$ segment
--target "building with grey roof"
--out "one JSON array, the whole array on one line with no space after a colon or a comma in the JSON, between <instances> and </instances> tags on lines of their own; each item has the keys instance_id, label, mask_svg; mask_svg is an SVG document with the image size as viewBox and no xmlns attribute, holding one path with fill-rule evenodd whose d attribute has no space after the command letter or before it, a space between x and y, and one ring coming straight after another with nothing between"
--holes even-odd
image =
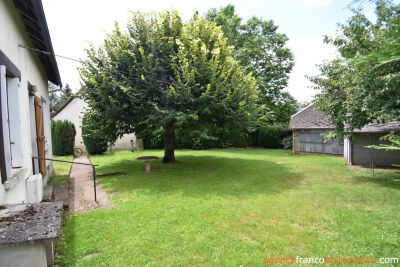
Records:
<instances>
[{"instance_id":1,"label":"building with grey roof","mask_svg":"<svg viewBox=\"0 0 400 267\"><path fill-rule=\"evenodd\" d=\"M335 129L335 127L330 118L321 112L316 110L313 103L292 116L288 127L293 131L293 152L305 152L326 154L343 155L343 138L337 138L333 140L329 140L323 135Z\"/></svg>"},{"instance_id":2,"label":"building with grey roof","mask_svg":"<svg viewBox=\"0 0 400 267\"><path fill-rule=\"evenodd\" d=\"M372 145L387 144L389 143L380 138L392 132L400 133L400 121L395 121L387 124L371 123L360 129L355 129L351 138L337 138L334 140L329 140L323 136L330 131L335 130L335 126L330 117L315 109L315 105L311 104L292 116L288 127L293 131L293 152L303 152L327 154L343 155L348 165L376 166L379 167L393 166L393 164L400 164L400 150L395 150L387 151L367 148Z\"/></svg>"},{"instance_id":3,"label":"building with grey roof","mask_svg":"<svg viewBox=\"0 0 400 267\"><path fill-rule=\"evenodd\" d=\"M354 129L352 138L346 138L344 141L344 156L348 165L355 165L385 167L392 166L395 164L400 164L400 150L380 150L367 148L369 147L367 146L383 144L389 144L387 141L381 140L381 137L393 132L400 133L400 121L396 121L386 124L371 123L360 129Z\"/></svg>"}]
</instances>

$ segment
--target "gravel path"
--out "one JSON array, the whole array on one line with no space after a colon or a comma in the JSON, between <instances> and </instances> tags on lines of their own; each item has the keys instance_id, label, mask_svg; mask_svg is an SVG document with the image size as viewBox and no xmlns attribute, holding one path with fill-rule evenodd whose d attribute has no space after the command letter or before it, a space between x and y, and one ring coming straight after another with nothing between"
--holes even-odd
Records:
<instances>
[{"instance_id":1,"label":"gravel path","mask_svg":"<svg viewBox=\"0 0 400 267\"><path fill-rule=\"evenodd\" d=\"M108 196L102 188L100 184L96 182L97 204L94 200L94 191L92 167L87 165L73 164L70 174L69 191L69 211L72 213L80 212L97 208L107 206L111 206L112 203ZM74 158L74 162L77 162L90 164L89 158L85 157Z\"/></svg>"}]
</instances>

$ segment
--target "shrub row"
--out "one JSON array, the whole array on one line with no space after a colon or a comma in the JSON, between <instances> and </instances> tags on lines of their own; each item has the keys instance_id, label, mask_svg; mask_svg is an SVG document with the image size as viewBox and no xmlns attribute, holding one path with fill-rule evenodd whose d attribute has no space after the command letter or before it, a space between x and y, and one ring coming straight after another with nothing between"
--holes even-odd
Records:
<instances>
[{"instance_id":1,"label":"shrub row","mask_svg":"<svg viewBox=\"0 0 400 267\"><path fill-rule=\"evenodd\" d=\"M51 131L52 139L53 155L60 156L69 155L73 154L74 148L74 144L76 132L75 127L73 123L67 120L62 121L60 120L53 120L51 123Z\"/></svg>"}]
</instances>

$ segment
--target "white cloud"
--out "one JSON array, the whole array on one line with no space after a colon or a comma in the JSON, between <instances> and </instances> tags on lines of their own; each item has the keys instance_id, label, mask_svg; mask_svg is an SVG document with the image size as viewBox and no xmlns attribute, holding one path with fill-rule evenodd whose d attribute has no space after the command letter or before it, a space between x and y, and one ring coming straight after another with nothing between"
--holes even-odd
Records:
<instances>
[{"instance_id":1,"label":"white cloud","mask_svg":"<svg viewBox=\"0 0 400 267\"><path fill-rule=\"evenodd\" d=\"M305 76L311 76L318 73L318 69L316 65L322 63L324 59L332 59L334 56L336 51L334 47L324 44L320 39L307 39L301 36L297 36L289 39L288 45L292 50L295 56L296 63L290 76L289 83L287 90L289 92L297 99L301 101L310 101L317 92L313 89L309 87L313 85Z\"/></svg>"}]
</instances>

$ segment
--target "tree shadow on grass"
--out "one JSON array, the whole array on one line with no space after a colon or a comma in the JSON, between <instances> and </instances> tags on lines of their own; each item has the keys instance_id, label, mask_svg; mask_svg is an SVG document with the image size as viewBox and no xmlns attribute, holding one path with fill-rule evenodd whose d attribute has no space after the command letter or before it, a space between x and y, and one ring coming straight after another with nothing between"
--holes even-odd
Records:
<instances>
[{"instance_id":1,"label":"tree shadow on grass","mask_svg":"<svg viewBox=\"0 0 400 267\"><path fill-rule=\"evenodd\" d=\"M395 171L391 170L393 171L389 171L381 172L374 176L369 176L365 175L356 177L355 180L356 183L373 183L379 185L383 187L386 187L398 190L400 190L400 171Z\"/></svg>"},{"instance_id":2,"label":"tree shadow on grass","mask_svg":"<svg viewBox=\"0 0 400 267\"><path fill-rule=\"evenodd\" d=\"M180 193L198 197L209 195L221 195L242 196L254 194L269 194L278 193L296 187L303 178L302 174L291 172L284 164L280 164L264 159L251 159L233 158L218 156L203 156L181 155L178 163L166 164L157 161L152 163L152 173L144 173L144 164L136 160L122 160L100 165L97 169L98 173L121 171L127 174L119 176L105 177L100 179L102 185L109 192L127 193L135 191L145 194L153 194L175 192L179 191Z\"/></svg>"},{"instance_id":3,"label":"tree shadow on grass","mask_svg":"<svg viewBox=\"0 0 400 267\"><path fill-rule=\"evenodd\" d=\"M239 154L235 158L236 151L232 154L228 153L227 157L215 155L179 155L177 163L167 164L157 161L152 163L152 172L148 175L144 170L144 163L135 159L137 155L128 160L124 155L119 161L117 157L110 157L110 160L98 160L99 166L95 168L98 174L118 172L123 172L125 175L98 177L99 181L108 193L116 192L123 200L123 196L141 195L155 202L152 206L162 205L162 201L185 201L185 197L193 197L196 204L199 199L210 197L223 198L230 202L231 198L244 198L262 194L269 195L281 193L297 187L303 178L301 174L293 172L284 164L279 164L264 158L241 158L247 156ZM114 212L113 210L98 210L78 215L79 217L69 219L60 248L64 250L58 260L59 266L75 266L81 264L95 266L97 261L103 260L107 262L106 256L96 242L97 238L104 238L104 235L95 234L100 229L106 229L111 226L105 225L100 227L106 214ZM177 194L178 198L168 199L170 194ZM128 205L143 205L143 202L136 203L132 201ZM89 222L93 222L90 226L84 225ZM218 201L211 204L215 206ZM118 242L118 239L112 241Z\"/></svg>"}]
</instances>

